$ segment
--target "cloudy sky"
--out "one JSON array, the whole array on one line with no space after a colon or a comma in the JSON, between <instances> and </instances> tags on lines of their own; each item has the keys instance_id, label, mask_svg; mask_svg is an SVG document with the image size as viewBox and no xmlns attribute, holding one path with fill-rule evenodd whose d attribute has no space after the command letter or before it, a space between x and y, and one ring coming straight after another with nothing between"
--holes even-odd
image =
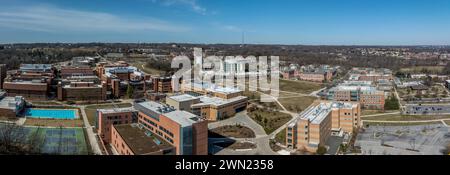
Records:
<instances>
[{"instance_id":1,"label":"cloudy sky","mask_svg":"<svg viewBox=\"0 0 450 175\"><path fill-rule=\"evenodd\" d=\"M243 33L246 43L265 44L301 44L374 45L450 45L450 0L371 0L303 0L146 0L73 0L69 1L53 0L0 0L0 43L35 42L178 42L201 43L241 43Z\"/></svg>"}]
</instances>

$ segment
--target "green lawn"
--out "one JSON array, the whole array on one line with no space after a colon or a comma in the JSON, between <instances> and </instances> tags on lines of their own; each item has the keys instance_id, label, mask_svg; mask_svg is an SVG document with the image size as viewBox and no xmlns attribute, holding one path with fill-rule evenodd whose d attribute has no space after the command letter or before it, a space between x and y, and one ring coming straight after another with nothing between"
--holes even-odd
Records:
<instances>
[{"instance_id":1,"label":"green lawn","mask_svg":"<svg viewBox=\"0 0 450 175\"><path fill-rule=\"evenodd\" d=\"M286 129L283 129L282 131L278 133L275 137L275 141L284 145L286 145Z\"/></svg>"},{"instance_id":2,"label":"green lawn","mask_svg":"<svg viewBox=\"0 0 450 175\"><path fill-rule=\"evenodd\" d=\"M161 71L156 69L150 68L146 66L146 63L140 62L136 62L131 64L136 67L137 67L137 68L142 70L144 72L151 75L159 75L165 72L163 71ZM142 66L143 65L145 66Z\"/></svg>"},{"instance_id":3,"label":"green lawn","mask_svg":"<svg viewBox=\"0 0 450 175\"><path fill-rule=\"evenodd\" d=\"M95 121L96 113L97 109L110 109L114 108L114 105L112 104L103 104L101 105L95 105L87 106L85 109L86 114L90 124L93 126L95 126ZM133 105L129 103L121 103L116 105L120 108L130 107Z\"/></svg>"},{"instance_id":4,"label":"green lawn","mask_svg":"<svg viewBox=\"0 0 450 175\"><path fill-rule=\"evenodd\" d=\"M322 88L323 88L323 85L319 83L310 82L302 81L281 80L280 80L279 84L280 86L280 90L283 91L293 92L298 93L305 94L309 94Z\"/></svg>"},{"instance_id":5,"label":"green lawn","mask_svg":"<svg viewBox=\"0 0 450 175\"><path fill-rule=\"evenodd\" d=\"M17 129L14 131L18 132L18 139L25 139L23 143L28 144L32 147L37 154L67 155L88 155L90 151L85 136L83 128L53 128L31 127L22 127Z\"/></svg>"},{"instance_id":6,"label":"green lawn","mask_svg":"<svg viewBox=\"0 0 450 175\"><path fill-rule=\"evenodd\" d=\"M53 127L83 127L84 125L83 120L81 119L67 120L49 119L43 119L27 118L24 124L24 125L29 126L34 126Z\"/></svg>"},{"instance_id":7,"label":"green lawn","mask_svg":"<svg viewBox=\"0 0 450 175\"><path fill-rule=\"evenodd\" d=\"M450 120L444 120L444 122L448 125L450 125Z\"/></svg>"},{"instance_id":8,"label":"green lawn","mask_svg":"<svg viewBox=\"0 0 450 175\"><path fill-rule=\"evenodd\" d=\"M288 111L295 112L300 112L304 110L311 105L314 101L318 99L318 98L315 97L306 96L302 97L297 97L289 98L283 97L279 99L279 101Z\"/></svg>"},{"instance_id":9,"label":"green lawn","mask_svg":"<svg viewBox=\"0 0 450 175\"><path fill-rule=\"evenodd\" d=\"M255 108L257 109L248 113L251 118L264 128L265 132L269 134L288 122L292 117L291 115L279 112L273 111L268 111L267 109Z\"/></svg>"},{"instance_id":10,"label":"green lawn","mask_svg":"<svg viewBox=\"0 0 450 175\"><path fill-rule=\"evenodd\" d=\"M369 115L381 114L385 113L389 113L400 112L396 110L391 111L387 111L375 110L367 110L363 109L362 112L361 116L362 114L362 116Z\"/></svg>"}]
</instances>

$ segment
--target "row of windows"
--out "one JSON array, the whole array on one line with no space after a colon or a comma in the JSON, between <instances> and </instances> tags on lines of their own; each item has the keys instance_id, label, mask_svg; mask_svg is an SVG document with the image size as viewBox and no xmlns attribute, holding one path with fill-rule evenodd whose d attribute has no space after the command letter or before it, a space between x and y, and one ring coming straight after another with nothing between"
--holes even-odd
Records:
<instances>
[{"instance_id":1,"label":"row of windows","mask_svg":"<svg viewBox=\"0 0 450 175\"><path fill-rule=\"evenodd\" d=\"M174 137L174 134L168 130L161 126L159 126L159 129L166 133L167 134L172 137Z\"/></svg>"},{"instance_id":2,"label":"row of windows","mask_svg":"<svg viewBox=\"0 0 450 175\"><path fill-rule=\"evenodd\" d=\"M159 127L157 126L159 125L154 122L148 119L147 118L140 115L139 117L145 121L146 122L154 126L155 127Z\"/></svg>"},{"instance_id":3,"label":"row of windows","mask_svg":"<svg viewBox=\"0 0 450 175\"><path fill-rule=\"evenodd\" d=\"M107 119L110 120L114 120L112 119L118 120L116 119L121 119L121 116L108 116ZM127 119L129 116L126 115L125 118Z\"/></svg>"},{"instance_id":4,"label":"row of windows","mask_svg":"<svg viewBox=\"0 0 450 175\"><path fill-rule=\"evenodd\" d=\"M173 144L174 142L172 139L166 136L163 137L169 142Z\"/></svg>"}]
</instances>

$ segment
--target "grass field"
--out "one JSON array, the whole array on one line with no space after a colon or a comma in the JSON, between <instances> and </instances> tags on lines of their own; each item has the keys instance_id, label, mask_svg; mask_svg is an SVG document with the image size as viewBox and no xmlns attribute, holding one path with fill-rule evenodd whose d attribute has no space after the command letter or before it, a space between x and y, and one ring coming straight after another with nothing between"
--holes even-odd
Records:
<instances>
[{"instance_id":1,"label":"grass field","mask_svg":"<svg viewBox=\"0 0 450 175\"><path fill-rule=\"evenodd\" d=\"M282 131L278 133L275 137L275 141L284 145L286 145L286 129L283 129Z\"/></svg>"},{"instance_id":2,"label":"grass field","mask_svg":"<svg viewBox=\"0 0 450 175\"><path fill-rule=\"evenodd\" d=\"M281 80L280 80L279 84L280 86L280 90L283 91L293 92L303 94L309 94L322 88L323 88L323 85L319 83L310 82L302 81Z\"/></svg>"},{"instance_id":3,"label":"grass field","mask_svg":"<svg viewBox=\"0 0 450 175\"><path fill-rule=\"evenodd\" d=\"M444 120L444 122L448 125L450 125L450 120Z\"/></svg>"},{"instance_id":4,"label":"grass field","mask_svg":"<svg viewBox=\"0 0 450 175\"><path fill-rule=\"evenodd\" d=\"M372 120L385 121L422 121L431 120L446 119L450 119L450 116L435 116L429 115L431 116L410 115L401 115L397 114L397 115L376 116L377 117L366 117L362 119L366 121Z\"/></svg>"},{"instance_id":5,"label":"grass field","mask_svg":"<svg viewBox=\"0 0 450 175\"><path fill-rule=\"evenodd\" d=\"M367 110L363 109L362 112L361 116L362 115L363 116L367 115L371 115L380 114L387 113L400 112L398 111L389 111L373 110Z\"/></svg>"},{"instance_id":6,"label":"grass field","mask_svg":"<svg viewBox=\"0 0 450 175\"><path fill-rule=\"evenodd\" d=\"M224 126L210 130L208 136L214 138L232 137L237 138L255 138L255 133L249 128L244 126L236 125L230 125L228 126Z\"/></svg>"},{"instance_id":7,"label":"grass field","mask_svg":"<svg viewBox=\"0 0 450 175\"><path fill-rule=\"evenodd\" d=\"M279 98L279 102L289 111L294 112L300 112L304 110L311 105L314 101L318 99L318 98L315 97L305 96L304 97L300 97L286 98L285 97Z\"/></svg>"},{"instance_id":8,"label":"grass field","mask_svg":"<svg viewBox=\"0 0 450 175\"><path fill-rule=\"evenodd\" d=\"M68 120L47 119L43 119L27 118L24 125L30 126L57 127L83 127L84 125L83 121L82 119Z\"/></svg>"},{"instance_id":9,"label":"grass field","mask_svg":"<svg viewBox=\"0 0 450 175\"><path fill-rule=\"evenodd\" d=\"M131 64L136 67L137 67L137 68L142 70L144 72L148 74L155 75L161 75L159 74L164 73L164 71L161 71L156 69L150 68L146 66L145 67L146 63L142 62L136 62Z\"/></svg>"},{"instance_id":10,"label":"grass field","mask_svg":"<svg viewBox=\"0 0 450 175\"><path fill-rule=\"evenodd\" d=\"M112 104L103 104L101 105L95 105L87 106L85 109L86 114L89 121L90 125L95 126L95 121L96 113L97 109L110 109L114 108L114 105ZM120 108L130 107L133 105L129 103L121 103L116 105Z\"/></svg>"},{"instance_id":11,"label":"grass field","mask_svg":"<svg viewBox=\"0 0 450 175\"><path fill-rule=\"evenodd\" d=\"M88 145L86 141L84 130L83 128L59 128L31 127L27 126L23 127L20 126L10 131L16 132L16 138L21 140L17 140L23 143L28 144L36 149L36 154L69 155L87 155L90 153ZM5 127L9 127L8 125L0 123L0 128Z\"/></svg>"},{"instance_id":12,"label":"grass field","mask_svg":"<svg viewBox=\"0 0 450 175\"><path fill-rule=\"evenodd\" d=\"M267 134L269 134L288 122L292 117L291 115L279 112L271 111L264 109L257 108L256 110L249 112L249 116L260 125L262 126Z\"/></svg>"},{"instance_id":13,"label":"grass field","mask_svg":"<svg viewBox=\"0 0 450 175\"><path fill-rule=\"evenodd\" d=\"M81 128L42 128L28 127L30 136L35 134L43 141L42 145L41 152L47 154L73 155L86 155L89 153L83 129Z\"/></svg>"}]
</instances>

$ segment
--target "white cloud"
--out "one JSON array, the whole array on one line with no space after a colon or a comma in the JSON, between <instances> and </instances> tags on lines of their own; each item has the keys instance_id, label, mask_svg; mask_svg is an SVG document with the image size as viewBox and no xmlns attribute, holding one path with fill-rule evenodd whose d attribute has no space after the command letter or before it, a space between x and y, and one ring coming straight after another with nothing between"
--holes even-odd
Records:
<instances>
[{"instance_id":1,"label":"white cloud","mask_svg":"<svg viewBox=\"0 0 450 175\"><path fill-rule=\"evenodd\" d=\"M189 28L172 24L165 21L152 18L140 19L131 19L107 13L84 11L63 9L51 6L37 6L33 7L0 9L0 26L18 29L47 32L87 31L90 32L121 32L152 31L175 32L181 32L189 30Z\"/></svg>"},{"instance_id":2,"label":"white cloud","mask_svg":"<svg viewBox=\"0 0 450 175\"><path fill-rule=\"evenodd\" d=\"M239 27L231 25L226 25L222 27L224 28L223 29L230 31L239 32L241 32L243 30L239 28Z\"/></svg>"},{"instance_id":3,"label":"white cloud","mask_svg":"<svg viewBox=\"0 0 450 175\"><path fill-rule=\"evenodd\" d=\"M213 27L217 28L217 29L226 31L235 32L242 32L245 31L241 28L237 26L233 25L221 24L223 23L218 22L214 22L212 23L211 23Z\"/></svg>"},{"instance_id":4,"label":"white cloud","mask_svg":"<svg viewBox=\"0 0 450 175\"><path fill-rule=\"evenodd\" d=\"M152 2L157 3L161 3L161 4L166 6L179 5L183 5L188 6L192 10L200 14L205 15L206 15L207 11L207 9L200 5L197 1L198 0L151 0Z\"/></svg>"}]
</instances>

